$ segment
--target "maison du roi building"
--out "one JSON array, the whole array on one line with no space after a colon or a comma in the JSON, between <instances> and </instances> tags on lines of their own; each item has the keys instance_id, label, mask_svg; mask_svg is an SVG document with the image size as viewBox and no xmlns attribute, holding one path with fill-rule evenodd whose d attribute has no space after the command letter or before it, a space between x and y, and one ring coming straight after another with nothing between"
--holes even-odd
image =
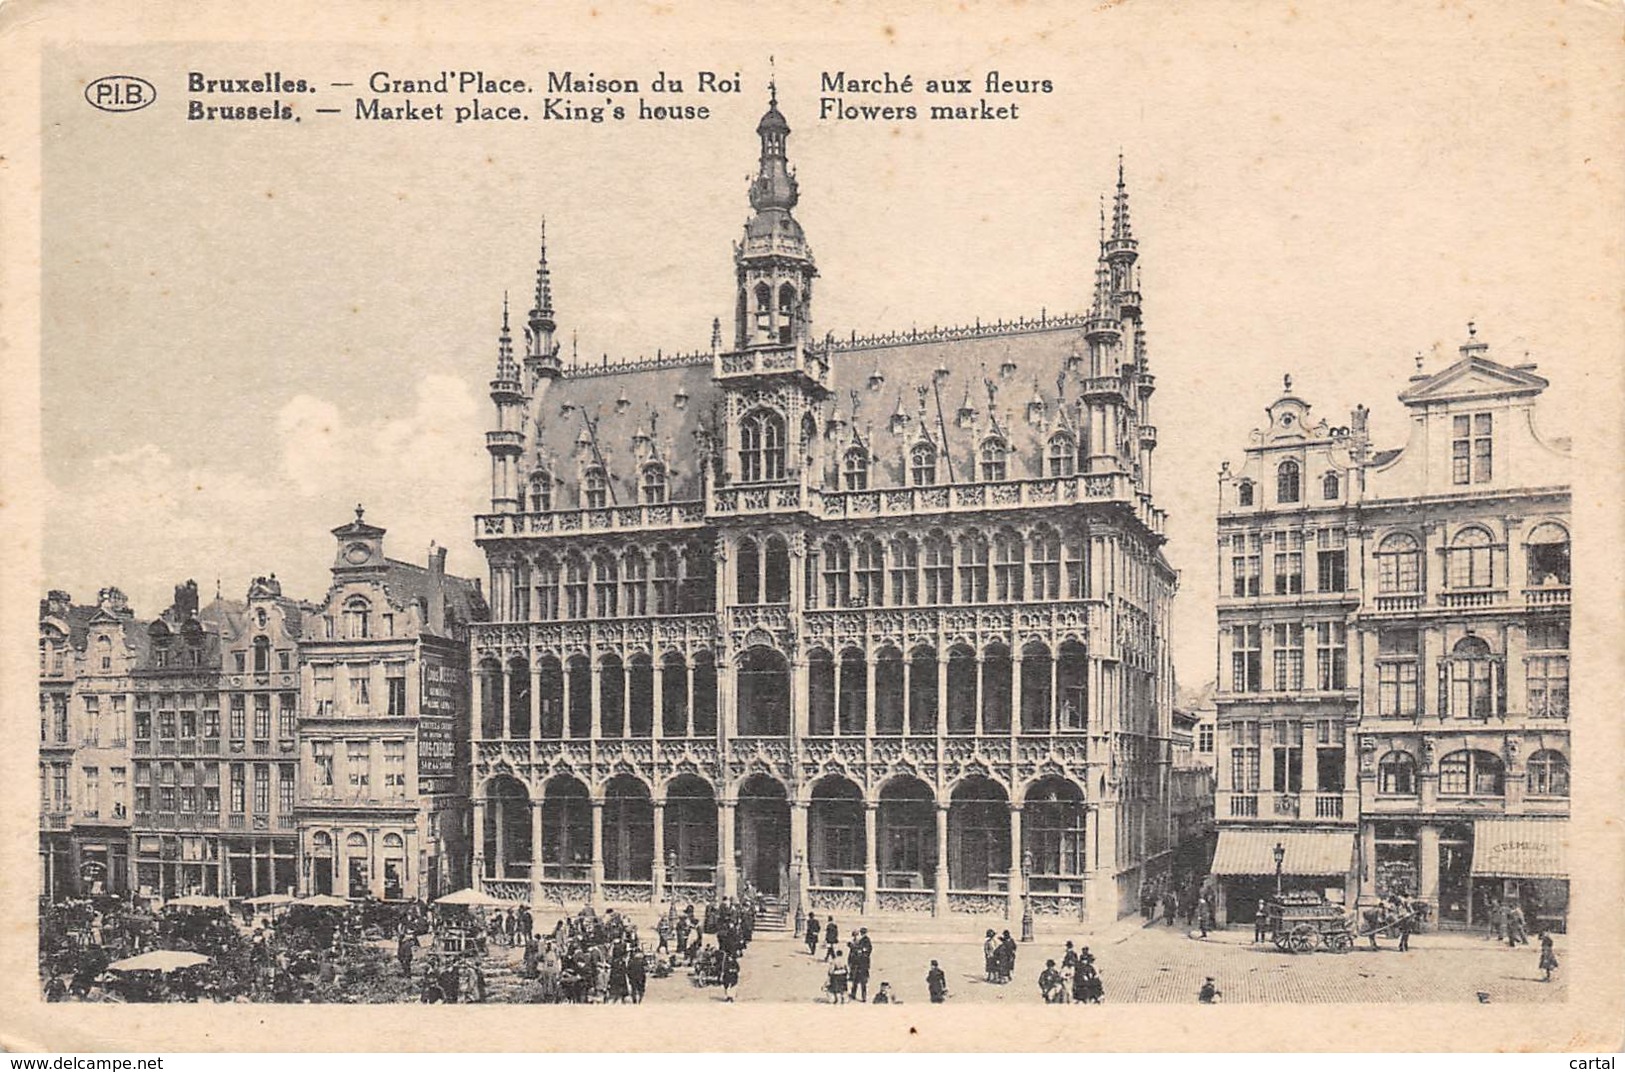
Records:
<instances>
[{"instance_id":1,"label":"maison du roi building","mask_svg":"<svg viewBox=\"0 0 1625 1072\"><path fill-rule=\"evenodd\" d=\"M1167 630L1177 576L1163 555L1164 515L1153 503L1151 396L1133 237L1121 168L1109 225L1104 220L1089 312L1080 315L840 340L813 328L814 257L794 213L799 191L785 152L790 128L774 100L759 123L760 166L749 188L751 214L735 247L736 301L726 343L718 321L708 351L586 366L561 362L545 241L520 355L504 312L492 390L491 511L476 518L476 539L488 557L492 620L472 625L473 867L487 893L542 905L659 903L748 890L817 912L1019 915L1024 901L1038 915L1107 920L1132 909L1143 876L1169 864L1172 683Z\"/></svg>"},{"instance_id":2,"label":"maison du roi building","mask_svg":"<svg viewBox=\"0 0 1625 1072\"><path fill-rule=\"evenodd\" d=\"M385 558L382 529L364 522L358 509L356 520L337 529L333 587L320 605L285 597L275 575L254 579L243 601L220 598L201 608L194 581L176 587L174 603L152 620L139 620L120 589L104 588L94 605L75 604L65 592L51 591L40 607L41 894L51 897L100 892L170 897L197 894L244 898L273 893L331 893L352 897L432 897L466 880L467 622L487 613L477 583L444 574L444 551L431 550L427 567Z\"/></svg>"},{"instance_id":3,"label":"maison du roi building","mask_svg":"<svg viewBox=\"0 0 1625 1072\"><path fill-rule=\"evenodd\" d=\"M1315 419L1288 379L1237 469L1221 472L1218 529L1218 849L1213 863L1230 920L1251 920L1259 897L1274 892L1278 867L1288 887L1321 888L1353 904L1397 893L1426 900L1445 925L1483 922L1491 900L1521 903L1533 927L1562 928L1568 902L1570 538L1569 443L1542 435L1535 411L1546 382L1529 363L1501 364L1471 325L1457 361L1436 373L1418 369L1399 397L1408 417L1409 437L1401 449L1374 449L1363 406L1340 428Z\"/></svg>"}]
</instances>

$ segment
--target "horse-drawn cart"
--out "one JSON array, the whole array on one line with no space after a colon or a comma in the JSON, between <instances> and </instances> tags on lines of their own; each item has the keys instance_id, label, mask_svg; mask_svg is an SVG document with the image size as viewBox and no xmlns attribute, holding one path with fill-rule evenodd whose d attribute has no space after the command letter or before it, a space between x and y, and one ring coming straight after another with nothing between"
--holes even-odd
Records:
<instances>
[{"instance_id":1,"label":"horse-drawn cart","mask_svg":"<svg viewBox=\"0 0 1625 1072\"><path fill-rule=\"evenodd\" d=\"M1356 936L1350 914L1343 907L1325 900L1318 892L1283 893L1265 902L1264 908L1275 946L1283 952L1301 953L1322 950L1344 954L1353 949Z\"/></svg>"}]
</instances>

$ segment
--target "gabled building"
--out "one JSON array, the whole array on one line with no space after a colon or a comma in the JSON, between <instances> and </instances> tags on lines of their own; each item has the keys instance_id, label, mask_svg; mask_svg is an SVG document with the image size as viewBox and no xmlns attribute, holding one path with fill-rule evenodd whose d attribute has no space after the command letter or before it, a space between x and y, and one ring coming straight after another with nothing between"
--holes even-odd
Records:
<instances>
[{"instance_id":1,"label":"gabled building","mask_svg":"<svg viewBox=\"0 0 1625 1072\"><path fill-rule=\"evenodd\" d=\"M1176 575L1164 556L1164 515L1152 500L1153 394L1136 272L1137 252L1122 169L1092 278L1080 271L1086 313L842 339L813 326L818 267L795 211L800 189L788 163L789 126L774 97L758 126L759 158L736 256L732 315L714 322L709 349L585 366L561 361L545 241L520 357L505 312L492 382L491 507L475 524L490 570L493 621L474 626L474 869L489 893L534 903L641 902L749 889L822 914L887 911L1112 918L1130 908L1148 869L1167 868L1172 683L1167 640Z\"/></svg>"},{"instance_id":2,"label":"gabled building","mask_svg":"<svg viewBox=\"0 0 1625 1072\"><path fill-rule=\"evenodd\" d=\"M1402 449L1372 450L1363 406L1343 428L1310 421L1307 404L1287 390L1274 404L1241 469L1220 474L1220 681L1218 704L1221 843L1214 863L1232 918L1248 919L1257 895L1274 890L1277 867L1289 885L1329 888L1350 901L1399 894L1426 900L1447 924L1482 920L1490 900L1517 900L1540 925L1561 927L1567 906L1569 535L1568 444L1540 434L1535 407L1547 383L1529 364L1500 365L1471 326L1457 362L1434 374L1419 370L1399 398L1409 414L1409 437Z\"/></svg>"},{"instance_id":3,"label":"gabled building","mask_svg":"<svg viewBox=\"0 0 1625 1072\"><path fill-rule=\"evenodd\" d=\"M301 889L305 892L380 899L431 898L466 882L468 627L488 613L478 582L445 574L445 550L431 547L426 567L391 559L384 554L385 529L365 522L360 506L354 521L333 530L337 546L330 591L304 624L299 646L300 667L298 835L302 849Z\"/></svg>"}]
</instances>

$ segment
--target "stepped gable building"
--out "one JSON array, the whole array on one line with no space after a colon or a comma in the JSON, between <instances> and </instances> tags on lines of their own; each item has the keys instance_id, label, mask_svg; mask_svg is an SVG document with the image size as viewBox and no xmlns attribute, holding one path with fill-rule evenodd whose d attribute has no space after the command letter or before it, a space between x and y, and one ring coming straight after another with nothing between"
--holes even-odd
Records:
<instances>
[{"instance_id":1,"label":"stepped gable building","mask_svg":"<svg viewBox=\"0 0 1625 1072\"><path fill-rule=\"evenodd\" d=\"M715 322L709 350L594 367L561 362L545 242L520 356L505 311L493 381L491 511L476 518L476 537L489 558L493 619L474 626L473 866L488 893L538 904L654 902L753 889L791 911L1019 914L1025 901L1035 913L1108 920L1130 908L1146 869L1167 868L1171 692L1167 626L1177 576L1162 554L1164 517L1151 498L1155 427L1128 201L1121 171L1086 314L842 340L814 329L815 258L794 212L799 192L785 152L790 129L774 98L758 126L760 165L748 191L752 212L735 247L736 303L727 336Z\"/></svg>"},{"instance_id":2,"label":"stepped gable building","mask_svg":"<svg viewBox=\"0 0 1625 1072\"><path fill-rule=\"evenodd\" d=\"M358 505L354 521L332 530L337 545L331 586L322 604L314 609L299 649L302 704L299 721L300 782L297 807L301 863L300 887L304 892L358 898L431 898L454 889L465 879L467 829L468 626L488 614L479 583L445 573L446 550L431 546L426 568L384 556L384 528L367 523Z\"/></svg>"},{"instance_id":3,"label":"stepped gable building","mask_svg":"<svg viewBox=\"0 0 1625 1072\"><path fill-rule=\"evenodd\" d=\"M1260 889L1274 889L1273 846L1283 846L1288 884L1337 887L1362 902L1395 893L1426 900L1445 924L1483 922L1491 900L1521 903L1533 926L1563 927L1568 894L1570 498L1568 442L1541 435L1534 410L1547 383L1530 364L1501 365L1471 326L1457 362L1434 374L1419 370L1399 398L1408 411L1409 437L1403 449L1372 450L1363 406L1342 429L1311 421L1307 405L1288 391L1273 406L1241 469L1220 474L1220 844L1215 864L1233 917L1248 919Z\"/></svg>"}]
</instances>

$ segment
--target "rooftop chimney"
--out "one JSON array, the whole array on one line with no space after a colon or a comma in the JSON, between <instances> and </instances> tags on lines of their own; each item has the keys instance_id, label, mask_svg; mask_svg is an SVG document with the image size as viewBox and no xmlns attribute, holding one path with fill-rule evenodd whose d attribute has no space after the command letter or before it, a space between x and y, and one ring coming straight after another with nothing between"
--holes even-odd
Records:
<instances>
[{"instance_id":1,"label":"rooftop chimney","mask_svg":"<svg viewBox=\"0 0 1625 1072\"><path fill-rule=\"evenodd\" d=\"M428 562L429 584L427 625L428 631L436 635L445 635L445 565L447 550L432 541L429 548Z\"/></svg>"}]
</instances>

